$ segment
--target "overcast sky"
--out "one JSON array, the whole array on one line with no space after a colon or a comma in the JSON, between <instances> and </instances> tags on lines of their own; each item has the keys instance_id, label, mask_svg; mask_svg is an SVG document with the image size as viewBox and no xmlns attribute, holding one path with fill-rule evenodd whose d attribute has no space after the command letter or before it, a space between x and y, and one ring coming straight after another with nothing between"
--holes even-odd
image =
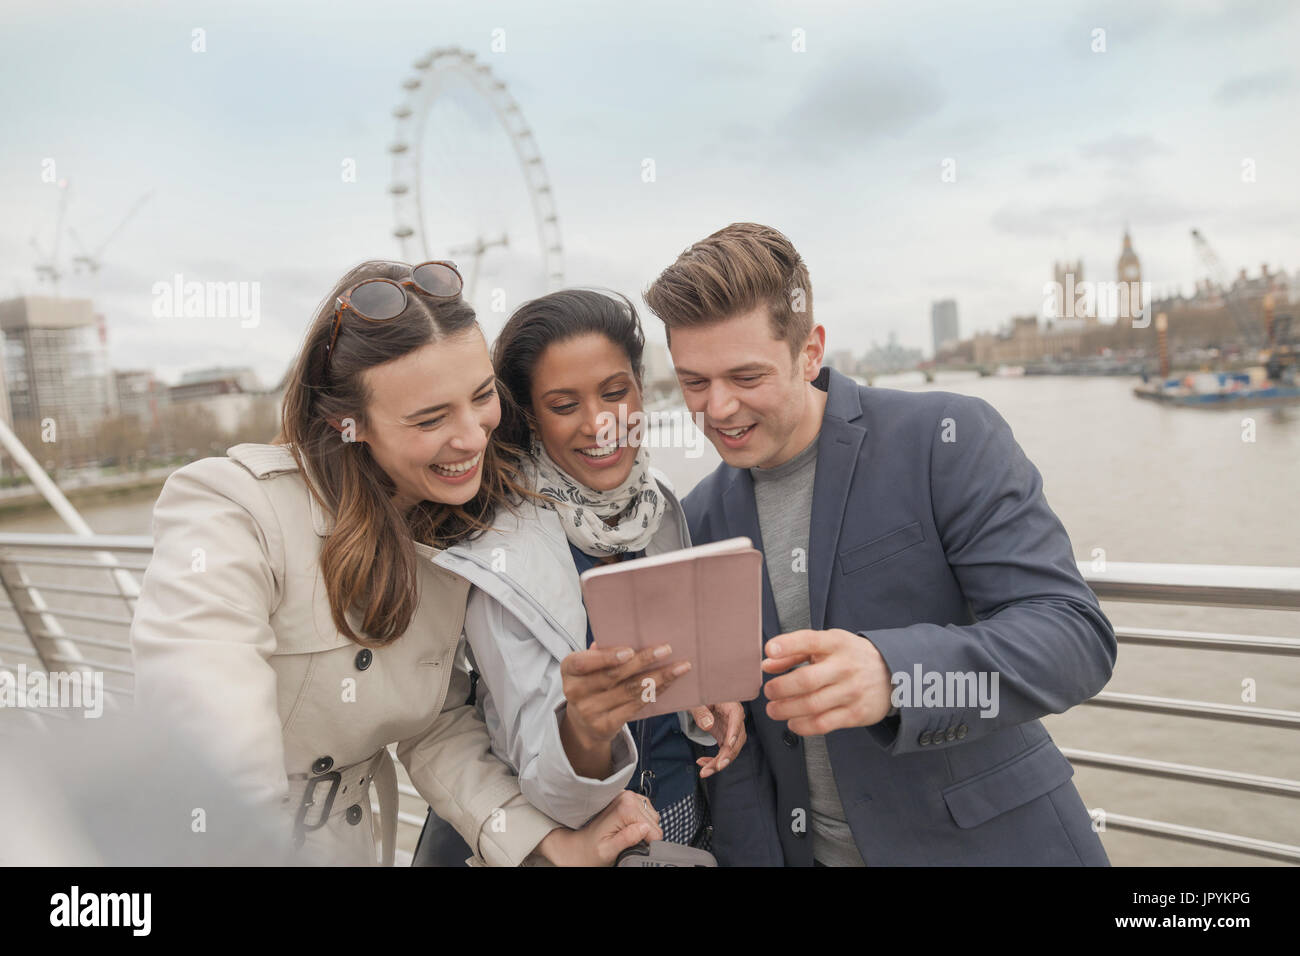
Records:
<instances>
[{"instance_id":1,"label":"overcast sky","mask_svg":"<svg viewBox=\"0 0 1300 956\"><path fill-rule=\"evenodd\" d=\"M552 184L564 243L566 284L609 286L634 296L688 244L737 219L767 222L788 234L806 259L830 347L861 351L895 332L903 345L928 349L930 301L955 297L963 336L1039 310L1054 259L1082 258L1088 279L1113 279L1124 225L1129 224L1147 280L1188 289L1201 272L1188 233L1200 227L1228 266L1300 268L1300 84L1293 58L1300 8L1284 0L939 4L745 2L561 3L368 0L364 3L94 3L6 0L0 18L0 297L40 293L31 241L52 244L60 187L41 181L46 159L69 184L67 221L93 251L144 192L154 195L105 251L98 275L64 278L62 294L90 296L107 318L114 367L151 367L169 381L193 366L251 364L269 385L283 373L318 302L341 272L362 258L399 257L390 187L394 110L414 60L435 45L471 49L507 84L537 138ZM508 311L533 292L525 275L532 238L523 181L486 104L453 92L430 108L423 178L434 250L507 230L512 248L485 257L476 301L489 336L505 319L487 306L495 288ZM237 318L155 318L152 287L180 273L187 281L260 282L260 324L249 329ZM206 52L192 51L194 29L203 29ZM942 181L945 159L955 162L956 182ZM663 340L658 320L646 315L647 333ZM340 173L347 159L357 164L354 183ZM645 159L654 160L654 182L644 182ZM1252 162L1255 182L1243 182L1243 162Z\"/></svg>"}]
</instances>

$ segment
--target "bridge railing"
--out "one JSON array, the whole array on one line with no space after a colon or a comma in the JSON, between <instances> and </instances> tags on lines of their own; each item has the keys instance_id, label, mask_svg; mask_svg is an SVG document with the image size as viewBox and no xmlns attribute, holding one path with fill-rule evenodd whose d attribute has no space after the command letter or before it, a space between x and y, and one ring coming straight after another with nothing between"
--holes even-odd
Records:
<instances>
[{"instance_id":1,"label":"bridge railing","mask_svg":"<svg viewBox=\"0 0 1300 956\"><path fill-rule=\"evenodd\" d=\"M153 553L149 536L133 536L0 533L0 670L78 671L103 674L105 698L111 706L128 705L134 690L128 633L139 589L138 577ZM1079 562L1079 569L1100 600L1186 606L1300 611L1300 569L1289 568L1107 562L1101 571L1089 562ZM1300 781L1117 753L1061 748L1074 764L1134 775L1295 799L1300 796ZM1139 713L1294 730L1300 729L1299 711L1104 690L1083 706ZM1282 658L1300 657L1300 638L1123 626L1115 625L1119 644L1151 646L1179 652L1228 651ZM1106 811L1105 828L1296 863L1300 861L1300 846ZM423 800L402 774L399 848L412 848L423 823ZM58 710L30 710L33 720L60 717Z\"/></svg>"}]
</instances>

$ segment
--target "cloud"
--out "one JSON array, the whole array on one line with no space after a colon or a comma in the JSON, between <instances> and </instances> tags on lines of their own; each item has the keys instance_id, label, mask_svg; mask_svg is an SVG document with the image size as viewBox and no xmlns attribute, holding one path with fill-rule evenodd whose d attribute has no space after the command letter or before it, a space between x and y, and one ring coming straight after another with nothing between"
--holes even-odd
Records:
<instances>
[{"instance_id":1,"label":"cloud","mask_svg":"<svg viewBox=\"0 0 1300 956\"><path fill-rule=\"evenodd\" d=\"M1146 191L1139 193L1113 193L1093 203L1054 203L1036 206L1024 203L1005 203L994 212L990 221L997 231L1010 235L1034 238L1055 237L1066 231L1113 231L1118 223L1127 222L1147 228L1168 225L1190 225L1197 217L1205 214L1205 208L1190 206L1178 200L1164 198Z\"/></svg>"},{"instance_id":2,"label":"cloud","mask_svg":"<svg viewBox=\"0 0 1300 956\"><path fill-rule=\"evenodd\" d=\"M1259 33L1278 21L1294 16L1294 0L1202 0L1196 4L1183 0L1160 0L1136 5L1129 0L1093 0L1083 6L1086 12L1074 13L1063 38L1068 50L1081 57L1091 56L1092 29L1106 29L1108 49L1116 50L1136 46L1138 41L1162 40L1166 42L1183 37L1222 39L1226 36Z\"/></svg>"},{"instance_id":3,"label":"cloud","mask_svg":"<svg viewBox=\"0 0 1300 956\"><path fill-rule=\"evenodd\" d=\"M1214 37L1220 37L1227 33L1258 32L1265 30L1276 21L1294 17L1295 7L1293 0L1219 0L1200 6L1186 3L1181 0L1174 0L1161 12L1185 23L1185 32Z\"/></svg>"},{"instance_id":4,"label":"cloud","mask_svg":"<svg viewBox=\"0 0 1300 956\"><path fill-rule=\"evenodd\" d=\"M940 111L946 98L937 81L918 66L895 59L876 59L868 55L852 61L843 61L821 75L805 92L788 113L782 126L791 141L799 144L801 149L833 154L848 148L868 146L886 137L898 137Z\"/></svg>"},{"instance_id":5,"label":"cloud","mask_svg":"<svg viewBox=\"0 0 1300 956\"><path fill-rule=\"evenodd\" d=\"M1152 155L1170 152L1169 148L1147 135L1132 135L1117 133L1105 139L1081 145L1078 150L1084 158L1107 160L1114 162L1128 162L1145 159Z\"/></svg>"},{"instance_id":6,"label":"cloud","mask_svg":"<svg viewBox=\"0 0 1300 956\"><path fill-rule=\"evenodd\" d=\"M1026 166L1025 173L1028 178L1038 180L1055 178L1063 174L1068 168L1067 164L1057 161L1036 161Z\"/></svg>"},{"instance_id":7,"label":"cloud","mask_svg":"<svg viewBox=\"0 0 1300 956\"><path fill-rule=\"evenodd\" d=\"M1282 69L1246 74L1232 78L1223 83L1213 95L1213 99L1222 105L1233 105L1244 100L1274 96L1292 88L1294 84L1290 72Z\"/></svg>"}]
</instances>

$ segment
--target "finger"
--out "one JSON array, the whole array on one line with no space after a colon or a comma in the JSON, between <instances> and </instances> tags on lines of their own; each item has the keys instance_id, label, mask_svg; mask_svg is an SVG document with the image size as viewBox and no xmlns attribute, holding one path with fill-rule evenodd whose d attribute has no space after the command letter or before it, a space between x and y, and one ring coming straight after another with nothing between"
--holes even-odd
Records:
<instances>
[{"instance_id":1,"label":"finger","mask_svg":"<svg viewBox=\"0 0 1300 956\"><path fill-rule=\"evenodd\" d=\"M621 818L625 824L639 822L644 818L657 825L659 821L659 815L646 796L633 790L626 789L619 792L618 796L612 801L606 812Z\"/></svg>"},{"instance_id":2,"label":"finger","mask_svg":"<svg viewBox=\"0 0 1300 956\"><path fill-rule=\"evenodd\" d=\"M776 636L766 643L764 650L765 656L772 659L801 655L820 655L832 652L838 644L834 635L826 631L803 629Z\"/></svg>"},{"instance_id":3,"label":"finger","mask_svg":"<svg viewBox=\"0 0 1300 956\"><path fill-rule=\"evenodd\" d=\"M720 746L736 748L739 740L744 732L744 710L738 705L731 705L723 712L724 722L724 730L722 735L719 739Z\"/></svg>"},{"instance_id":4,"label":"finger","mask_svg":"<svg viewBox=\"0 0 1300 956\"><path fill-rule=\"evenodd\" d=\"M606 811L606 815L614 825L626 827L644 824L650 826L655 833L660 833L660 816L646 796L630 790L623 790Z\"/></svg>"},{"instance_id":5,"label":"finger","mask_svg":"<svg viewBox=\"0 0 1300 956\"><path fill-rule=\"evenodd\" d=\"M833 730L859 726L858 722L855 718L853 708L844 706L835 708L817 715L796 718L787 723L791 731L801 736L825 735Z\"/></svg>"},{"instance_id":6,"label":"finger","mask_svg":"<svg viewBox=\"0 0 1300 956\"><path fill-rule=\"evenodd\" d=\"M628 679L608 690L600 691L589 685L583 692L583 719L597 728L608 728L607 735L617 735L621 726L634 719L646 704L654 702L676 679L690 670L691 662L676 662ZM576 698L578 690L575 686L569 694L570 699Z\"/></svg>"},{"instance_id":7,"label":"finger","mask_svg":"<svg viewBox=\"0 0 1300 956\"><path fill-rule=\"evenodd\" d=\"M840 661L832 657L814 664L804 666L766 682L763 686L763 694L769 701L809 694L827 686L839 683L843 675L844 669Z\"/></svg>"},{"instance_id":8,"label":"finger","mask_svg":"<svg viewBox=\"0 0 1300 956\"><path fill-rule=\"evenodd\" d=\"M610 816L611 825L621 827L632 827L645 826L650 827L651 839L662 839L662 832L660 824L660 816L645 796L625 789L612 806L613 812Z\"/></svg>"},{"instance_id":9,"label":"finger","mask_svg":"<svg viewBox=\"0 0 1300 956\"><path fill-rule=\"evenodd\" d=\"M747 732L743 723L742 723L734 745L736 754L739 754L743 749L747 741Z\"/></svg>"},{"instance_id":10,"label":"finger","mask_svg":"<svg viewBox=\"0 0 1300 956\"><path fill-rule=\"evenodd\" d=\"M601 701L611 713L623 713L630 705L633 714L647 703L653 702L678 678L689 672L692 666L690 661L680 661L625 679L622 683L602 696Z\"/></svg>"},{"instance_id":11,"label":"finger","mask_svg":"<svg viewBox=\"0 0 1300 956\"><path fill-rule=\"evenodd\" d=\"M665 643L642 649L615 668L611 668L605 676L607 680L607 685L611 687L631 677L642 673L663 662L671 656L672 650L671 645Z\"/></svg>"},{"instance_id":12,"label":"finger","mask_svg":"<svg viewBox=\"0 0 1300 956\"><path fill-rule=\"evenodd\" d=\"M561 663L562 672L574 676L588 676L607 669L620 666L631 660L635 655L633 649L627 647L599 648L593 646L586 650L573 652L564 657Z\"/></svg>"},{"instance_id":13,"label":"finger","mask_svg":"<svg viewBox=\"0 0 1300 956\"><path fill-rule=\"evenodd\" d=\"M603 865L612 865L622 851L643 842L658 839L653 835L656 829L643 822L638 824L623 827L601 837L597 845L597 856Z\"/></svg>"},{"instance_id":14,"label":"finger","mask_svg":"<svg viewBox=\"0 0 1300 956\"><path fill-rule=\"evenodd\" d=\"M737 721L733 719L729 721L720 743L718 755L719 763L718 770L724 769L725 765L733 761L743 745L744 732L743 721Z\"/></svg>"},{"instance_id":15,"label":"finger","mask_svg":"<svg viewBox=\"0 0 1300 956\"><path fill-rule=\"evenodd\" d=\"M801 664L811 662L810 655L796 655L782 658L764 658L761 663L761 669L766 673L782 673Z\"/></svg>"},{"instance_id":16,"label":"finger","mask_svg":"<svg viewBox=\"0 0 1300 956\"><path fill-rule=\"evenodd\" d=\"M657 827L660 823L660 817L658 812L650 803L647 797L641 797L641 808L643 816L653 825Z\"/></svg>"},{"instance_id":17,"label":"finger","mask_svg":"<svg viewBox=\"0 0 1300 956\"><path fill-rule=\"evenodd\" d=\"M713 714L709 707L704 705L700 705L691 709L691 714L697 726L706 731L713 727L715 721Z\"/></svg>"},{"instance_id":18,"label":"finger","mask_svg":"<svg viewBox=\"0 0 1300 956\"><path fill-rule=\"evenodd\" d=\"M766 706L767 715L774 720L788 720L798 717L807 717L829 712L839 707L851 705L857 696L851 688L842 684L833 684L821 688L809 694L781 698L770 701Z\"/></svg>"},{"instance_id":19,"label":"finger","mask_svg":"<svg viewBox=\"0 0 1300 956\"><path fill-rule=\"evenodd\" d=\"M734 745L735 734L728 715L724 711L711 734L718 743L718 750L715 756L716 769L722 769L722 765L731 761L735 756Z\"/></svg>"},{"instance_id":20,"label":"finger","mask_svg":"<svg viewBox=\"0 0 1300 956\"><path fill-rule=\"evenodd\" d=\"M709 727L702 724L697 716L696 720L697 725L708 731L715 741L720 744L724 742L727 736L727 727L729 716L725 705L709 705L702 708L696 708L696 710L708 710L711 720Z\"/></svg>"}]
</instances>

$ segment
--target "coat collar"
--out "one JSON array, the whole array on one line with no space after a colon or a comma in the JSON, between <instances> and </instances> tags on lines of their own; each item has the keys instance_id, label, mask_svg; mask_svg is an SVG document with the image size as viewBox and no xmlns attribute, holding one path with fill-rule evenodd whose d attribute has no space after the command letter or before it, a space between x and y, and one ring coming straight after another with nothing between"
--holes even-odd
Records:
<instances>
[{"instance_id":1,"label":"coat collar","mask_svg":"<svg viewBox=\"0 0 1300 956\"><path fill-rule=\"evenodd\" d=\"M279 444L241 443L227 449L227 455L245 466L255 477L262 479L281 474L299 471L298 463L287 445ZM327 537L334 529L334 517L309 491L308 498L313 527L317 536ZM310 464L304 460L307 475L312 476ZM313 487L319 487L318 483L312 480Z\"/></svg>"},{"instance_id":2,"label":"coat collar","mask_svg":"<svg viewBox=\"0 0 1300 956\"><path fill-rule=\"evenodd\" d=\"M862 417L861 397L858 384L837 371L825 366L813 384L828 391L822 426L817 437L818 447L809 532L808 570L810 628L823 629L828 590L846 504L860 450L868 430L859 421ZM728 535L748 536L760 550L762 545L752 478L747 470L728 467L732 477L723 493L723 509ZM765 560L762 569L764 635L770 638L781 632L774 598Z\"/></svg>"},{"instance_id":3,"label":"coat collar","mask_svg":"<svg viewBox=\"0 0 1300 956\"><path fill-rule=\"evenodd\" d=\"M461 576L493 598L527 626L559 659L574 650L585 650L587 623L579 580L560 518L555 511L542 508L527 500L513 509L499 509L490 529L440 552L432 551L432 562Z\"/></svg>"}]
</instances>

